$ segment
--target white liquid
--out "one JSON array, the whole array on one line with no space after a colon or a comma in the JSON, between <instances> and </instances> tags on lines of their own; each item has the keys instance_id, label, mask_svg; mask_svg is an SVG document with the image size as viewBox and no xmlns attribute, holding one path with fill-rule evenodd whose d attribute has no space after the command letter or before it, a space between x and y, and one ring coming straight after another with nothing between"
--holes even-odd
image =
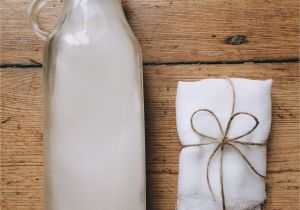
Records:
<instances>
[{"instance_id":1,"label":"white liquid","mask_svg":"<svg viewBox=\"0 0 300 210\"><path fill-rule=\"evenodd\" d=\"M145 210L145 162L144 139L143 100L141 74L140 51L126 25L117 18L109 17L109 11L113 13L114 9L121 9L115 6L117 5L106 3L105 13L98 1L94 0L82 5L71 13L58 39L57 52L55 70L48 75L50 80L48 94L48 117L46 131L47 193L47 210ZM82 7L90 11L85 14Z\"/></svg>"}]
</instances>

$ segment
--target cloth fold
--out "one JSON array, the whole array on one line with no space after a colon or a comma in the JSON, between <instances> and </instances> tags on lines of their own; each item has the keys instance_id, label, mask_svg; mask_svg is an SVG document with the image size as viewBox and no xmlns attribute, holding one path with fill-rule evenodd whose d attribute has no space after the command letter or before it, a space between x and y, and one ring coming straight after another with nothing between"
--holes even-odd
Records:
<instances>
[{"instance_id":1,"label":"cloth fold","mask_svg":"<svg viewBox=\"0 0 300 210\"><path fill-rule=\"evenodd\" d=\"M261 81L245 79L230 79L234 88L234 97L232 93L232 88L229 82L224 79L208 79L196 82L178 82L176 106L177 129L181 144L184 146L181 152L179 163L179 175L177 209L180 210L217 210L224 209L222 205L223 200L225 200L227 210L240 210L257 208L266 199L265 186L265 180L255 174L249 165L245 163L245 159L232 147L225 145L223 150L222 167L222 177L220 171L220 150L214 155L209 166L210 189L206 178L207 164L212 153L218 146L218 144L212 144L193 147L185 147L188 145L209 143L209 139L199 135L194 131L198 131L208 136L219 137L223 135L218 128L218 124L209 112L202 112L194 113L200 109L209 109L216 115L223 129L227 126L229 120L232 115L233 100L234 102L234 112L245 112L250 113L257 118L259 124L252 132L237 141L263 144L267 139L270 131L271 123L271 90L272 80ZM238 144L234 145L239 149L259 174L266 175L266 146L262 145L258 146ZM255 126L255 121L249 115L238 115L233 119L227 137L232 138L242 135ZM220 185L220 176L223 180L223 189ZM222 188L226 198L222 198ZM191 127L191 118L194 112L192 121L193 125Z\"/></svg>"}]
</instances>

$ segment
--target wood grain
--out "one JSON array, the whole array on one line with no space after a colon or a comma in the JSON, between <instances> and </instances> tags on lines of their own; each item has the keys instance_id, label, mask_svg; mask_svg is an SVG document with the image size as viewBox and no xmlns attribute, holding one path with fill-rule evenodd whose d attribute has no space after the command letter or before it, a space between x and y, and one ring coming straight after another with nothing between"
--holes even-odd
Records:
<instances>
[{"instance_id":1,"label":"wood grain","mask_svg":"<svg viewBox=\"0 0 300 210\"><path fill-rule=\"evenodd\" d=\"M249 0L245 1L235 0L228 1L220 0L123 0L124 10L131 26L141 44L145 63L191 62L203 62L280 59L297 59L299 55L299 0ZM28 23L27 8L32 0L1 0L1 16L2 20L1 29L1 64L32 64L41 63L41 59L43 44L33 33ZM58 17L61 6L61 0L52 0L42 17L42 21L49 31Z\"/></svg>"},{"instance_id":2,"label":"wood grain","mask_svg":"<svg viewBox=\"0 0 300 210\"><path fill-rule=\"evenodd\" d=\"M147 210L174 210L176 201L179 147L175 121L175 103L176 87L178 80L198 80L203 78L228 76L233 77L246 77L256 79L265 79L272 78L274 82L272 93L273 101L273 120L271 141L268 146L268 199L264 209L273 210L299 210L299 97L299 63L282 63L264 64L244 63L246 64L225 65L145 65L144 75L146 127L147 171L147 193L148 205ZM43 199L43 184L42 115L42 72L40 68L28 69L12 69L8 68L1 71L1 137L2 141L1 164L2 210L41 210Z\"/></svg>"}]
</instances>

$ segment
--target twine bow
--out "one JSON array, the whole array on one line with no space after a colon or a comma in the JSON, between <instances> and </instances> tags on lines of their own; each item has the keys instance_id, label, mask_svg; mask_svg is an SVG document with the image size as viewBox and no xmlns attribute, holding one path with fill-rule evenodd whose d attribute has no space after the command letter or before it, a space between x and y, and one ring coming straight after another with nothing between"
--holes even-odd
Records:
<instances>
[{"instance_id":1,"label":"twine bow","mask_svg":"<svg viewBox=\"0 0 300 210\"><path fill-rule=\"evenodd\" d=\"M264 179L267 178L258 172L251 163L248 159L242 152L235 144L245 145L252 146L264 146L267 144L267 140L263 143L256 143L252 142L240 141L238 140L252 133L259 125L259 121L256 116L250 113L246 112L240 112L234 113L235 107L235 91L233 83L230 79L225 79L229 82L231 89L233 101L232 105L231 116L226 126L226 128L224 131L220 121L216 114L210 109L200 109L194 112L191 117L190 121L192 129L196 133L200 136L209 139L207 143L192 144L186 145L182 145L182 148L191 147L195 147L213 144L217 144L217 147L213 151L209 157L206 169L206 179L208 186L210 192L215 200L215 195L212 189L210 182L209 173L209 169L212 159L216 154L220 149L221 154L220 157L220 178L221 192L222 206L223 210L227 209L226 208L223 179L223 155L225 146L229 146L233 148L243 159L249 166L256 175ZM216 121L219 129L221 133L221 137L216 137L210 136L200 132L196 129L194 125L193 120L196 114L201 112L206 112L210 114ZM228 133L235 117L240 115L246 115L251 117L255 121L255 125L248 131L241 135L232 138L228 137Z\"/></svg>"}]
</instances>

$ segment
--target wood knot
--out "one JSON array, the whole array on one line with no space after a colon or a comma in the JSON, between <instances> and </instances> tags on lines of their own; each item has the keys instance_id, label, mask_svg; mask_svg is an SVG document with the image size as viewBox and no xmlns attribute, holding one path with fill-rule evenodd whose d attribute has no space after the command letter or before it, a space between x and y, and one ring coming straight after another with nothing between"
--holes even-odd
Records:
<instances>
[{"instance_id":1,"label":"wood knot","mask_svg":"<svg viewBox=\"0 0 300 210\"><path fill-rule=\"evenodd\" d=\"M247 41L247 37L244 35L237 35L233 36L229 36L225 41L226 44L235 45L240 45L244 43L245 43L249 42Z\"/></svg>"}]
</instances>

